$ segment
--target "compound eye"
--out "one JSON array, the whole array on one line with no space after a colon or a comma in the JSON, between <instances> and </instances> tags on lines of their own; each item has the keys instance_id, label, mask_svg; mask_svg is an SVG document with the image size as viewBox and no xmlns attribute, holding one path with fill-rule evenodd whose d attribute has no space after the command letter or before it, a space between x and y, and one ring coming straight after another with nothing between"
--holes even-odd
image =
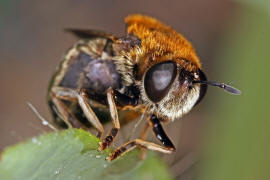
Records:
<instances>
[{"instance_id":1,"label":"compound eye","mask_svg":"<svg viewBox=\"0 0 270 180\"><path fill-rule=\"evenodd\" d=\"M175 63L171 61L167 61L155 65L150 68L147 72L145 76L144 83L144 87L147 95L150 100L154 102L158 102L164 98L168 92L172 83L174 82L177 72L177 67Z\"/></svg>"}]
</instances>

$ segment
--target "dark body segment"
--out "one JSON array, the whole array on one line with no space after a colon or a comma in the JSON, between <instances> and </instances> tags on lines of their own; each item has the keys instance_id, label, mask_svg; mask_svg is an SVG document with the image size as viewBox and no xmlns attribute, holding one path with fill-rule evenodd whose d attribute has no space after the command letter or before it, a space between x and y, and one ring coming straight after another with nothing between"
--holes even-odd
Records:
<instances>
[{"instance_id":1,"label":"dark body segment","mask_svg":"<svg viewBox=\"0 0 270 180\"><path fill-rule=\"evenodd\" d=\"M119 89L121 83L120 74L116 71L115 66L112 60L95 59L89 55L81 51L78 56L74 59L72 63L69 67L63 79L58 86L76 89L80 88L88 90L89 95L93 95L97 94L101 95L105 95L108 88L111 87L114 89Z\"/></svg>"},{"instance_id":2,"label":"dark body segment","mask_svg":"<svg viewBox=\"0 0 270 180\"><path fill-rule=\"evenodd\" d=\"M119 89L121 86L121 79L119 74L116 70L116 68L112 60L93 60L92 62L88 63L88 65L84 68L83 75L83 81L82 88L88 90L87 92L90 96L96 94L105 95L108 88Z\"/></svg>"},{"instance_id":3,"label":"dark body segment","mask_svg":"<svg viewBox=\"0 0 270 180\"><path fill-rule=\"evenodd\" d=\"M94 60L90 55L83 52L80 52L78 56L77 56L72 59L70 64L62 80L59 84L59 86L64 87L72 88L77 89L79 85L79 81L81 74L86 66L91 62Z\"/></svg>"},{"instance_id":4,"label":"dark body segment","mask_svg":"<svg viewBox=\"0 0 270 180\"><path fill-rule=\"evenodd\" d=\"M109 41L105 39L102 39L98 41L96 39L89 40L80 41L72 48L67 52L59 67L59 70L56 72L51 81L51 86L49 87L48 102L53 118L57 124L63 127L67 127L59 115L57 109L52 101L52 98L50 93L53 87L57 87L70 88L78 91L82 89L86 92L88 96L91 100L90 104L92 104L91 107L101 122L107 122L110 118L109 112L105 106L107 105L106 90L110 87L117 89L121 87L121 79L119 74L116 70L113 62L110 58L111 50L108 45ZM88 127L91 126L81 109L77 102L62 100L71 112L80 121ZM95 45L95 47L91 47L91 44ZM102 56L105 56L105 59L102 59Z\"/></svg>"}]
</instances>

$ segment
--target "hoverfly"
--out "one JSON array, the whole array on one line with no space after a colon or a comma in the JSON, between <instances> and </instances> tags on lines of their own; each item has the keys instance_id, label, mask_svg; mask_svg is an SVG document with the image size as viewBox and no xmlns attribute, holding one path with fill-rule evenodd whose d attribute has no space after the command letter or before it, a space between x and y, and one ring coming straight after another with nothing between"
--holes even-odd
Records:
<instances>
[{"instance_id":1,"label":"hoverfly","mask_svg":"<svg viewBox=\"0 0 270 180\"><path fill-rule=\"evenodd\" d=\"M49 87L48 102L55 121L59 124L69 127L84 128L90 124L98 131L98 137L102 137L104 130L101 121L111 118L113 126L108 135L104 137L100 144L99 150L103 150L111 145L117 134L120 128L120 119L130 120L145 112L147 116L147 125L143 131L146 132L150 127L163 146L150 142L145 139L145 134L141 137L126 143L112 152L106 159L110 161L115 159L138 146L144 148L165 153L170 153L175 151L175 147L163 129L162 123L171 122L180 118L187 113L197 104L201 101L205 94L207 89L207 85L220 87L233 94L240 94L239 90L223 83L218 83L207 80L205 75L202 70L200 61L190 42L174 30L155 19L147 16L139 15L131 15L125 18L125 22L127 26L127 34L122 37L117 37L111 34L100 31L90 30L70 29L68 30L80 38L78 42L66 52L59 67L52 79Z\"/></svg>"}]
</instances>

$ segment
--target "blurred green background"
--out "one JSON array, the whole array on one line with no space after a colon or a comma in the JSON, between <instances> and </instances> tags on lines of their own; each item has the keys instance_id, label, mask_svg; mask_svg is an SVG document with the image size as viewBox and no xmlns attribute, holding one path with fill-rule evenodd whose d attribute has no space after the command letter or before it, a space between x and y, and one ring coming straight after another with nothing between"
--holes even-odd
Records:
<instances>
[{"instance_id":1,"label":"blurred green background","mask_svg":"<svg viewBox=\"0 0 270 180\"><path fill-rule=\"evenodd\" d=\"M206 157L201 166L204 171L201 179L210 180L236 179L251 180L265 180L270 179L270 133L269 102L270 98L269 93L270 88L269 79L270 57L269 53L270 47L270 1L253 1L247 2L241 1L240 7L234 20L236 22L233 26L227 26L218 55L219 63L219 67L222 67L222 79L237 79L236 85L242 89L243 94L233 100L221 95L218 100L219 108L212 106L211 113L214 119L218 119L218 122L212 123L210 132L206 138ZM224 69L230 69L230 71L224 71Z\"/></svg>"},{"instance_id":2,"label":"blurred green background","mask_svg":"<svg viewBox=\"0 0 270 180\"><path fill-rule=\"evenodd\" d=\"M187 180L191 179L218 180L226 179L261 180L270 180L270 130L270 123L268 115L270 86L268 76L270 61L270 4L269 0L218 0L164 1L160 0L138 1L125 0L94 1L50 0L45 2L30 0L25 1L1 0L0 7L0 151L7 146L43 132L48 131L28 108L25 102L30 101L46 118L50 118L46 105L45 98L48 82L60 59L62 53L77 40L61 30L70 27L100 29L120 35L124 33L124 27L123 20L126 15L134 13L141 13L154 16L183 34L192 42L198 53L203 64L203 68L209 79L227 83L231 82L244 93L240 96L235 96L228 94L217 88L209 87L206 97L192 112L180 120L165 126L177 148L177 152L171 156L165 155L164 159L169 166L176 179ZM122 137L126 135L124 130Z\"/></svg>"}]
</instances>

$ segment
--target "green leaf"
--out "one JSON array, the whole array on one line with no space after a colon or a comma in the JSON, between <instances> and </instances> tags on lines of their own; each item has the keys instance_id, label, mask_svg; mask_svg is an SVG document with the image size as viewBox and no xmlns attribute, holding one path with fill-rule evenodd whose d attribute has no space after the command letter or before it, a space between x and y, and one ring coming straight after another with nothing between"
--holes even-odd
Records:
<instances>
[{"instance_id":1,"label":"green leaf","mask_svg":"<svg viewBox=\"0 0 270 180\"><path fill-rule=\"evenodd\" d=\"M73 129L72 129L55 133L51 133L43 135L39 137L34 137L26 142L8 148L3 152L0 164L0 179L11 180L53 180L51 179L60 180L88 180L92 179L96 180L101 179L105 180L108 179L126 180L139 179L171 179L170 173L168 172L166 167L154 153L148 153L146 160L140 160L139 155L140 151L138 150L133 151L112 162L107 162L105 159L111 150L108 149L102 152L97 151L99 139L89 133L82 130Z\"/></svg>"}]
</instances>

